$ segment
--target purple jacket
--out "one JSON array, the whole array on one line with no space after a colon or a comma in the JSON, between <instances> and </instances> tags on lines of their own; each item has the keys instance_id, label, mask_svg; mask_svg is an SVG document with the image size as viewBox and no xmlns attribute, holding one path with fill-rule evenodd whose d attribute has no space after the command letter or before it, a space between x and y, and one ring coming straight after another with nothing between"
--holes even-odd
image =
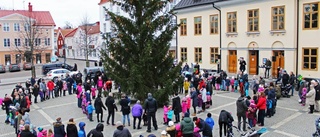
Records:
<instances>
[{"instance_id":1,"label":"purple jacket","mask_svg":"<svg viewBox=\"0 0 320 137\"><path fill-rule=\"evenodd\" d=\"M132 116L137 117L141 117L143 112L143 109L141 105L137 103L132 107Z\"/></svg>"}]
</instances>

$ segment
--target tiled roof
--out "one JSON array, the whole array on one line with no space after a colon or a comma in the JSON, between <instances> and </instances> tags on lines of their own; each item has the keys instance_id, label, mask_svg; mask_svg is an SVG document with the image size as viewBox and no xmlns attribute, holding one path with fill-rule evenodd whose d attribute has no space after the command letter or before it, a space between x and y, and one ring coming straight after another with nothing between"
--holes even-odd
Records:
<instances>
[{"instance_id":1,"label":"tiled roof","mask_svg":"<svg viewBox=\"0 0 320 137\"><path fill-rule=\"evenodd\" d=\"M79 28L83 30L87 29L88 30L88 34L95 34L100 33L100 25L98 24L96 24L94 25L80 26Z\"/></svg>"},{"instance_id":2,"label":"tiled roof","mask_svg":"<svg viewBox=\"0 0 320 137\"><path fill-rule=\"evenodd\" d=\"M192 7L204 5L211 4L215 2L226 1L228 0L182 0L173 8L176 10L187 8Z\"/></svg>"},{"instance_id":3,"label":"tiled roof","mask_svg":"<svg viewBox=\"0 0 320 137\"><path fill-rule=\"evenodd\" d=\"M61 29L61 33L64 37L65 36L73 31L75 29Z\"/></svg>"},{"instance_id":4,"label":"tiled roof","mask_svg":"<svg viewBox=\"0 0 320 137\"><path fill-rule=\"evenodd\" d=\"M65 37L73 37L76 32L78 28L73 29L72 31L65 35Z\"/></svg>"},{"instance_id":5,"label":"tiled roof","mask_svg":"<svg viewBox=\"0 0 320 137\"><path fill-rule=\"evenodd\" d=\"M109 2L109 0L99 0L101 1L97 4L99 5L103 4L107 2Z\"/></svg>"},{"instance_id":6,"label":"tiled roof","mask_svg":"<svg viewBox=\"0 0 320 137\"><path fill-rule=\"evenodd\" d=\"M33 11L29 12L28 10L0 10L0 18L10 15L14 14L18 14L35 19L37 22L36 26L37 25L46 26L55 26L55 23L49 11Z\"/></svg>"}]
</instances>

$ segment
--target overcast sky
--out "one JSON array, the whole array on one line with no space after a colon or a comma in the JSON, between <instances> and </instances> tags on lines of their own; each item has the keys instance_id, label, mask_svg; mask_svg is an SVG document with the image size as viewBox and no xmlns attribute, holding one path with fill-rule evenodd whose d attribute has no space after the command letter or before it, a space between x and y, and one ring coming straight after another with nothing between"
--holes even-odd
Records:
<instances>
[{"instance_id":1,"label":"overcast sky","mask_svg":"<svg viewBox=\"0 0 320 137\"><path fill-rule=\"evenodd\" d=\"M33 6L33 10L38 11L50 11L51 14L55 22L57 27L62 27L64 26L66 21L69 21L72 25L76 27L80 24L82 18L86 15L88 15L89 19L89 21L93 23L99 21L99 7L98 2L99 4L100 0L0 0L0 7L3 9L27 10L28 8L28 4L30 1Z\"/></svg>"}]
</instances>

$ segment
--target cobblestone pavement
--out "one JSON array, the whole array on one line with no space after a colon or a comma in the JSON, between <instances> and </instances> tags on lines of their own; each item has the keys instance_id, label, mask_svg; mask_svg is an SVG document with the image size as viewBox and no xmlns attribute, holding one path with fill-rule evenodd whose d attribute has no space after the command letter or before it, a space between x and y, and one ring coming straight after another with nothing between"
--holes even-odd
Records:
<instances>
[{"instance_id":1,"label":"cobblestone pavement","mask_svg":"<svg viewBox=\"0 0 320 137\"><path fill-rule=\"evenodd\" d=\"M297 101L299 97L295 96L290 98L281 98L278 102L277 110L274 117L265 119L265 126L269 131L262 136L267 137L304 137L311 136L315 129L314 122L316 118L320 116L320 113L311 114L307 114L307 106L303 107ZM82 121L86 123L86 131L88 132L97 125L96 116L93 116L95 122L90 122L82 112L81 109L77 108L77 100L75 95L66 95L68 96L47 100L47 101L38 103L31 106L30 118L32 123L37 126L41 126L46 129L52 128L52 124L57 117L61 117L65 125L69 118L74 118L77 123ZM216 91L216 93L213 97L213 106L205 112L211 112L216 123L214 130L214 136L218 136L218 118L219 112L223 109L231 112L236 120L236 107L235 102L239 95L238 93L233 93L222 91ZM1 124L0 133L0 137L14 137L14 130L11 126L4 124L5 116L5 112L1 110L0 113L0 126ZM165 127L162 123L162 116L163 110L159 109L157 112L157 122L159 126L158 131L153 130L152 133L158 135ZM133 130L132 126L128 127L134 137L138 137L140 135L149 135L145 132L147 127L144 127L140 130ZM105 126L103 133L107 137L111 137L115 128L114 126L107 126L104 122ZM5 86L1 87L0 94L10 93L13 85L9 86ZM115 121L121 120L121 112L116 112ZM196 114L198 117L205 118L207 113ZM105 110L103 120L106 121L107 113ZM104 97L102 101L106 101ZM131 117L131 125L133 119ZM236 126L236 121L234 123Z\"/></svg>"}]
</instances>

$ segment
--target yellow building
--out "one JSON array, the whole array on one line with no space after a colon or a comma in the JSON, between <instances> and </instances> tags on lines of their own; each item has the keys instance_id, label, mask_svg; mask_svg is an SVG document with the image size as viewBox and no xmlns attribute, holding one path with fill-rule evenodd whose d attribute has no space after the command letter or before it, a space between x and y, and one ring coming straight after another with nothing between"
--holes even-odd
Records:
<instances>
[{"instance_id":1,"label":"yellow building","mask_svg":"<svg viewBox=\"0 0 320 137\"><path fill-rule=\"evenodd\" d=\"M31 3L28 4L28 10L0 10L0 64L7 65L13 64L17 63L17 64L25 62L31 62L31 57L33 57L33 61L38 64L43 63L49 62L53 51L53 40L55 23L49 11L33 11ZM29 53L31 47L33 47L29 45L34 45L33 56Z\"/></svg>"},{"instance_id":2,"label":"yellow building","mask_svg":"<svg viewBox=\"0 0 320 137\"><path fill-rule=\"evenodd\" d=\"M188 63L195 62L200 62L201 68L208 69L217 68L212 62L212 53L216 53L218 58L221 54L221 69L231 73L235 73L240 69L238 58L243 57L246 62L246 71L250 74L264 75L264 69L258 67L264 64L265 59L269 59L273 62L270 74L275 77L277 72L278 67L283 68L289 72L291 71L307 77L320 77L318 59L318 48L320 44L317 40L320 36L318 11L319 13L319 1L315 0L249 0L245 1L233 0L226 1L220 0L201 0L193 1L183 0L176 6L178 23L181 23L178 35L178 56L179 61L184 61ZM217 52L210 50L213 47L218 48ZM202 21L196 21L200 16ZM210 34L217 29L216 34ZM201 30L200 36L196 31ZM210 18L217 15L216 19ZM187 20L185 24L183 19Z\"/></svg>"}]
</instances>

